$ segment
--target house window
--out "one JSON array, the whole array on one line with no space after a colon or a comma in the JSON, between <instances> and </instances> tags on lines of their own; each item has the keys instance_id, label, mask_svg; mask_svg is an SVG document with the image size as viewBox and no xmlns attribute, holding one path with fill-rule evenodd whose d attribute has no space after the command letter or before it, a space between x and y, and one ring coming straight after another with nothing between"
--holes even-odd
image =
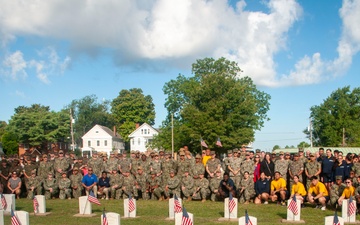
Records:
<instances>
[{"instance_id":1,"label":"house window","mask_svg":"<svg viewBox=\"0 0 360 225\"><path fill-rule=\"evenodd\" d=\"M97 146L100 146L100 142L101 141L97 140Z\"/></svg>"},{"instance_id":2,"label":"house window","mask_svg":"<svg viewBox=\"0 0 360 225\"><path fill-rule=\"evenodd\" d=\"M140 142L140 138L138 138L138 145L140 145L141 141Z\"/></svg>"},{"instance_id":3,"label":"house window","mask_svg":"<svg viewBox=\"0 0 360 225\"><path fill-rule=\"evenodd\" d=\"M95 133L99 133L99 131L95 131Z\"/></svg>"},{"instance_id":4,"label":"house window","mask_svg":"<svg viewBox=\"0 0 360 225\"><path fill-rule=\"evenodd\" d=\"M147 130L145 128L144 133L145 134L147 134Z\"/></svg>"},{"instance_id":5,"label":"house window","mask_svg":"<svg viewBox=\"0 0 360 225\"><path fill-rule=\"evenodd\" d=\"M143 134L143 129L141 129L141 134Z\"/></svg>"},{"instance_id":6,"label":"house window","mask_svg":"<svg viewBox=\"0 0 360 225\"><path fill-rule=\"evenodd\" d=\"M91 141L89 139L88 143L88 147L91 147Z\"/></svg>"},{"instance_id":7,"label":"house window","mask_svg":"<svg viewBox=\"0 0 360 225\"><path fill-rule=\"evenodd\" d=\"M104 141L104 146L107 146L107 140Z\"/></svg>"},{"instance_id":8,"label":"house window","mask_svg":"<svg viewBox=\"0 0 360 225\"><path fill-rule=\"evenodd\" d=\"M148 129L148 134L150 134L150 129Z\"/></svg>"}]
</instances>

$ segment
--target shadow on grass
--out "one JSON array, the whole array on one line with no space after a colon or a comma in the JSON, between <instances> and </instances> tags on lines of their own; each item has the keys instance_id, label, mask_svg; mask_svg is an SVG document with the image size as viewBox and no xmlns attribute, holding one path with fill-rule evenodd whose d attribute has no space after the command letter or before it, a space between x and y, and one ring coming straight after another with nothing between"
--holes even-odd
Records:
<instances>
[{"instance_id":1,"label":"shadow on grass","mask_svg":"<svg viewBox=\"0 0 360 225\"><path fill-rule=\"evenodd\" d=\"M46 212L51 212L53 209L54 208L46 208Z\"/></svg>"},{"instance_id":2,"label":"shadow on grass","mask_svg":"<svg viewBox=\"0 0 360 225\"><path fill-rule=\"evenodd\" d=\"M287 213L279 212L276 214L283 219L286 219L287 217Z\"/></svg>"}]
</instances>

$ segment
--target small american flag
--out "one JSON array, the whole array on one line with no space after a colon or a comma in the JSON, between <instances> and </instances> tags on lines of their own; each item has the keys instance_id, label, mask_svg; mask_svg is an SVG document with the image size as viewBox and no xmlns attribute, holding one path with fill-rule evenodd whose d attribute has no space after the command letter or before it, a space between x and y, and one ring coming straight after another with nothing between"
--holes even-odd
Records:
<instances>
[{"instance_id":1,"label":"small american flag","mask_svg":"<svg viewBox=\"0 0 360 225\"><path fill-rule=\"evenodd\" d=\"M176 195L174 195L174 211L175 213L179 213L182 212L182 207L180 202Z\"/></svg>"},{"instance_id":2,"label":"small american flag","mask_svg":"<svg viewBox=\"0 0 360 225\"><path fill-rule=\"evenodd\" d=\"M208 146L202 138L200 139L201 145L202 146L204 146L202 147L208 148Z\"/></svg>"},{"instance_id":3,"label":"small american flag","mask_svg":"<svg viewBox=\"0 0 360 225\"><path fill-rule=\"evenodd\" d=\"M333 221L333 225L340 225L340 222L338 218L338 216L336 210L334 216Z\"/></svg>"},{"instance_id":4,"label":"small american flag","mask_svg":"<svg viewBox=\"0 0 360 225\"><path fill-rule=\"evenodd\" d=\"M91 190L88 196L88 201L95 204L100 205L101 205L101 204L97 198L95 196L93 191Z\"/></svg>"},{"instance_id":5,"label":"small american flag","mask_svg":"<svg viewBox=\"0 0 360 225\"><path fill-rule=\"evenodd\" d=\"M349 217L355 214L356 210L356 204L353 199L353 196L350 196L348 204L348 215Z\"/></svg>"},{"instance_id":6,"label":"small american flag","mask_svg":"<svg viewBox=\"0 0 360 225\"><path fill-rule=\"evenodd\" d=\"M235 199L233 197L231 191L229 194L229 199L228 204L229 212L231 213L235 207L236 205Z\"/></svg>"},{"instance_id":7,"label":"small american flag","mask_svg":"<svg viewBox=\"0 0 360 225\"><path fill-rule=\"evenodd\" d=\"M37 213L38 211L39 203L36 197L34 195L33 202L34 213Z\"/></svg>"},{"instance_id":8,"label":"small american flag","mask_svg":"<svg viewBox=\"0 0 360 225\"><path fill-rule=\"evenodd\" d=\"M134 200L131 195L132 194L129 195L128 204L129 212L131 212L135 210L135 204Z\"/></svg>"},{"instance_id":9,"label":"small american flag","mask_svg":"<svg viewBox=\"0 0 360 225\"><path fill-rule=\"evenodd\" d=\"M183 213L182 218L181 225L193 225L193 223L190 217L189 216L189 215L186 210L184 206L183 209Z\"/></svg>"},{"instance_id":10,"label":"small american flag","mask_svg":"<svg viewBox=\"0 0 360 225\"><path fill-rule=\"evenodd\" d=\"M20 221L19 220L15 214L12 208L11 209L11 225L21 225Z\"/></svg>"},{"instance_id":11,"label":"small american flag","mask_svg":"<svg viewBox=\"0 0 360 225\"><path fill-rule=\"evenodd\" d=\"M253 225L251 221L247 212L247 210L245 210L245 225Z\"/></svg>"},{"instance_id":12,"label":"small american flag","mask_svg":"<svg viewBox=\"0 0 360 225\"><path fill-rule=\"evenodd\" d=\"M2 209L4 209L4 211L7 207L7 202L5 197L1 192L0 196L1 194L1 201Z\"/></svg>"},{"instance_id":13,"label":"small american flag","mask_svg":"<svg viewBox=\"0 0 360 225\"><path fill-rule=\"evenodd\" d=\"M102 225L109 225L105 212L105 208L103 211L103 214Z\"/></svg>"},{"instance_id":14,"label":"small american flag","mask_svg":"<svg viewBox=\"0 0 360 225\"><path fill-rule=\"evenodd\" d=\"M218 138L216 142L216 145L220 147L223 147L219 137Z\"/></svg>"},{"instance_id":15,"label":"small american flag","mask_svg":"<svg viewBox=\"0 0 360 225\"><path fill-rule=\"evenodd\" d=\"M297 202L296 202L297 200L295 194L291 199L289 205L288 204L288 209L295 215L296 215L300 212L297 211L299 210L297 206Z\"/></svg>"}]
</instances>

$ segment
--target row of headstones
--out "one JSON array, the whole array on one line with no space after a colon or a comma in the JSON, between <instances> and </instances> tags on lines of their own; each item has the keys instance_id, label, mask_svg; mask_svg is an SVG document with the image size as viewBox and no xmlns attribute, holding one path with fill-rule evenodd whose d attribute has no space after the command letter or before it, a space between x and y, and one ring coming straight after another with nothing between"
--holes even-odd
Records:
<instances>
[{"instance_id":1,"label":"row of headstones","mask_svg":"<svg viewBox=\"0 0 360 225\"><path fill-rule=\"evenodd\" d=\"M2 209L2 205L0 203L0 225L4 225L4 213L9 215L12 209L22 225L29 225L29 213L25 211L15 211L15 195L11 194L2 194L5 198L8 206L4 209ZM234 209L230 213L229 208L229 198L226 198L224 202L224 219L238 219L240 224L245 224L245 217L237 218L238 210L238 202L236 198L234 198L235 205ZM83 196L79 198L79 213L74 216L93 216L92 211L92 205L88 200L88 196ZM345 222L356 222L356 214L348 216L347 212L348 208L348 200L344 200L342 206L342 216L344 217L339 217L339 223L342 224ZM174 213L174 198L169 200L169 219L175 219L175 225L181 224L182 218L182 212L178 213ZM301 208L300 201L296 201L298 212L296 215L288 208L287 211L287 218L285 222L300 222ZM37 195L36 197L38 204L36 215L47 215L50 214L46 212L46 205L45 196L41 195ZM132 218L136 217L136 200L134 199L135 210L130 212L128 199L124 199L124 218ZM109 225L120 225L120 214L111 212L105 214L107 218ZM332 224L333 220L333 216L329 216L325 218L325 224ZM257 217L248 216L253 225L257 224ZM193 214L188 213L191 220L193 221ZM182 205L182 200L178 199L181 205ZM101 215L101 221L103 221L103 215ZM289 205L291 200L289 200L287 205Z\"/></svg>"}]
</instances>

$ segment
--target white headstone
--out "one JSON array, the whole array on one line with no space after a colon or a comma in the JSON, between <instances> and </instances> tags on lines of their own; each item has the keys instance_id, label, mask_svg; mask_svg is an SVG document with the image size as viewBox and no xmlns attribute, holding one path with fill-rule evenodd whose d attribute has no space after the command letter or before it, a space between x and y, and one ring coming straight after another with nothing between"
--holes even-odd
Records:
<instances>
[{"instance_id":1,"label":"white headstone","mask_svg":"<svg viewBox=\"0 0 360 225\"><path fill-rule=\"evenodd\" d=\"M108 219L108 224L111 225L120 225L120 214L111 212L105 213L106 215L107 221ZM101 225L103 225L103 214L101 214Z\"/></svg>"},{"instance_id":2,"label":"white headstone","mask_svg":"<svg viewBox=\"0 0 360 225\"><path fill-rule=\"evenodd\" d=\"M17 217L18 218L21 225L29 225L29 213L25 211L15 211L14 213Z\"/></svg>"},{"instance_id":3,"label":"white headstone","mask_svg":"<svg viewBox=\"0 0 360 225\"><path fill-rule=\"evenodd\" d=\"M4 210L0 210L0 225L4 225Z\"/></svg>"},{"instance_id":4,"label":"white headstone","mask_svg":"<svg viewBox=\"0 0 360 225\"><path fill-rule=\"evenodd\" d=\"M295 215L291 210L287 207L287 220L290 221L300 221L301 207L301 202L300 200L296 200L296 205L298 210L298 214ZM287 202L287 205L288 207L289 205L291 201L291 200L290 198Z\"/></svg>"},{"instance_id":5,"label":"white headstone","mask_svg":"<svg viewBox=\"0 0 360 225\"><path fill-rule=\"evenodd\" d=\"M44 195L37 195L35 196L37 200L39 205L38 207L38 211L35 213L46 213L46 200Z\"/></svg>"},{"instance_id":6,"label":"white headstone","mask_svg":"<svg viewBox=\"0 0 360 225\"><path fill-rule=\"evenodd\" d=\"M14 212L16 207L15 204L15 194L3 194L3 195L5 198L7 203L7 207L4 209L3 210L8 213L12 212L11 211L11 207L12 208ZM0 209L2 209L2 205L0 203Z\"/></svg>"},{"instance_id":7,"label":"white headstone","mask_svg":"<svg viewBox=\"0 0 360 225\"><path fill-rule=\"evenodd\" d=\"M257 218L252 216L249 216L249 220L250 220L252 225L257 225ZM238 219L238 225L244 225L245 223L245 216L241 217Z\"/></svg>"},{"instance_id":8,"label":"white headstone","mask_svg":"<svg viewBox=\"0 0 360 225\"><path fill-rule=\"evenodd\" d=\"M349 203L349 199L344 199L342 202L342 217L344 220L344 222L356 222L356 201L354 198L353 200L355 204L354 205L355 209L355 213L350 216L347 214L349 214L348 207Z\"/></svg>"},{"instance_id":9,"label":"white headstone","mask_svg":"<svg viewBox=\"0 0 360 225\"><path fill-rule=\"evenodd\" d=\"M169 217L170 219L174 219L175 218L174 205L174 198L170 198L169 201ZM182 202L181 198L178 198L179 203L180 201L180 203L182 207Z\"/></svg>"},{"instance_id":10,"label":"white headstone","mask_svg":"<svg viewBox=\"0 0 360 225\"><path fill-rule=\"evenodd\" d=\"M134 218L136 217L136 209L137 211L136 203L136 199L133 198L134 206L135 204L135 209L133 211L129 212L129 199L124 199L124 216L125 218L129 217Z\"/></svg>"},{"instance_id":11,"label":"white headstone","mask_svg":"<svg viewBox=\"0 0 360 225\"><path fill-rule=\"evenodd\" d=\"M175 225L182 225L182 218L183 214L182 212L180 213L176 213L175 216ZM189 217L191 220L194 225L194 219L193 214L188 212Z\"/></svg>"},{"instance_id":12,"label":"white headstone","mask_svg":"<svg viewBox=\"0 0 360 225\"><path fill-rule=\"evenodd\" d=\"M92 207L90 202L88 201L88 197L86 196L82 196L80 197L79 198L79 214L83 214L88 215L92 214Z\"/></svg>"},{"instance_id":13,"label":"white headstone","mask_svg":"<svg viewBox=\"0 0 360 225\"><path fill-rule=\"evenodd\" d=\"M237 219L238 209L238 200L237 198L233 198L234 202L235 202L235 206L232 211L233 212L230 212L229 207L229 198L225 198L224 205L224 218L231 219L235 219L233 218Z\"/></svg>"},{"instance_id":14,"label":"white headstone","mask_svg":"<svg viewBox=\"0 0 360 225\"><path fill-rule=\"evenodd\" d=\"M328 216L326 217L325 218L325 225L333 225L334 216ZM338 217L338 218L340 225L344 225L344 219L342 217Z\"/></svg>"}]
</instances>

